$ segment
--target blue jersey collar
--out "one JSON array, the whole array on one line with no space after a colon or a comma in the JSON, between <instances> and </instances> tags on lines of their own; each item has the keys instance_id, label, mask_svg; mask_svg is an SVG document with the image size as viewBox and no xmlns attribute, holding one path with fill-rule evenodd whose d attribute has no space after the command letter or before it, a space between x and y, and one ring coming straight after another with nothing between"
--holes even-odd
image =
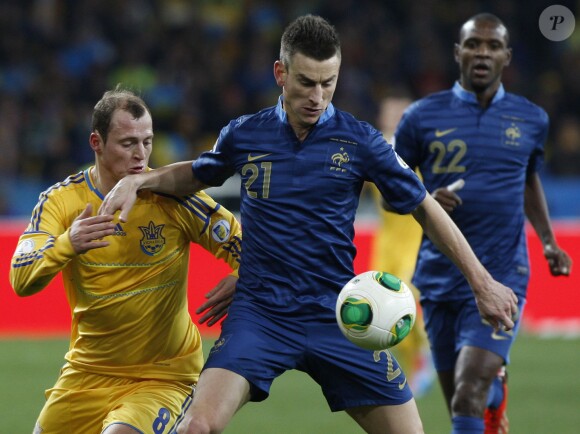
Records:
<instances>
[{"instance_id":1,"label":"blue jersey collar","mask_svg":"<svg viewBox=\"0 0 580 434\"><path fill-rule=\"evenodd\" d=\"M478 103L475 93L465 90L457 80L452 89L454 95L458 98L464 101L476 104L480 104ZM505 90L502 83L500 85L490 104L491 105L502 99L505 95Z\"/></svg>"},{"instance_id":2,"label":"blue jersey collar","mask_svg":"<svg viewBox=\"0 0 580 434\"><path fill-rule=\"evenodd\" d=\"M283 108L283 95L280 95L278 101L276 108L276 113L278 117L281 122L287 123L287 115ZM333 116L335 112L334 106L331 102L325 111L319 119L317 124L322 124L329 120Z\"/></svg>"},{"instance_id":3,"label":"blue jersey collar","mask_svg":"<svg viewBox=\"0 0 580 434\"><path fill-rule=\"evenodd\" d=\"M94 183L94 182L91 175L91 170L93 166L92 166L87 169L85 169L84 174L85 179L90 190L96 194L100 199L104 200L104 196L103 195L98 189Z\"/></svg>"}]
</instances>

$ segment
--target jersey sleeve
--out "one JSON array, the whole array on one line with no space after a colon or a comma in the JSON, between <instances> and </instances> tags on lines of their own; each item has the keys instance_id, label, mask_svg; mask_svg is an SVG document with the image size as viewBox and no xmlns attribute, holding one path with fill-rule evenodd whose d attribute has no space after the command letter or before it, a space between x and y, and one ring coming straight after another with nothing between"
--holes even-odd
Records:
<instances>
[{"instance_id":1,"label":"jersey sleeve","mask_svg":"<svg viewBox=\"0 0 580 434\"><path fill-rule=\"evenodd\" d=\"M39 201L34 209L31 220L27 228L20 237L11 261L10 278L11 285L16 293L21 296L32 295L44 289L50 282L70 261L75 255L69 236L69 224L65 221L59 210L66 208L61 204L57 194L44 192L40 196Z\"/></svg>"},{"instance_id":2,"label":"jersey sleeve","mask_svg":"<svg viewBox=\"0 0 580 434\"><path fill-rule=\"evenodd\" d=\"M394 209L401 214L407 214L411 212L422 202L426 195L426 190L418 176L398 154L391 145L387 143L382 134L375 130L371 132L369 143L370 155L365 158L365 161L376 161L376 164L371 164L367 165L367 170L369 178L375 183L385 201Z\"/></svg>"},{"instance_id":3,"label":"jersey sleeve","mask_svg":"<svg viewBox=\"0 0 580 434\"><path fill-rule=\"evenodd\" d=\"M192 164L192 169L196 178L207 186L220 186L230 177L235 173L235 169L230 160L229 155L230 147L234 126L233 121L222 129L212 150L202 153Z\"/></svg>"},{"instance_id":4,"label":"jersey sleeve","mask_svg":"<svg viewBox=\"0 0 580 434\"><path fill-rule=\"evenodd\" d=\"M241 244L242 240L241 225L233 214L224 207L214 201L207 193L201 191L193 195L187 196L183 206L179 207L179 217L191 242L198 244L218 259L225 261L232 269L236 276L241 260Z\"/></svg>"},{"instance_id":5,"label":"jersey sleeve","mask_svg":"<svg viewBox=\"0 0 580 434\"><path fill-rule=\"evenodd\" d=\"M539 113L539 122L538 131L534 139L535 145L534 149L530 156L527 171L527 176L537 172L541 169L544 163L544 145L547 139L549 127L549 118L546 112L542 109L538 107Z\"/></svg>"},{"instance_id":6,"label":"jersey sleeve","mask_svg":"<svg viewBox=\"0 0 580 434\"><path fill-rule=\"evenodd\" d=\"M417 139L418 125L415 109L418 103L416 102L409 107L404 113L396 129L393 141L394 148L397 153L413 170L419 165L421 156L420 143Z\"/></svg>"}]
</instances>

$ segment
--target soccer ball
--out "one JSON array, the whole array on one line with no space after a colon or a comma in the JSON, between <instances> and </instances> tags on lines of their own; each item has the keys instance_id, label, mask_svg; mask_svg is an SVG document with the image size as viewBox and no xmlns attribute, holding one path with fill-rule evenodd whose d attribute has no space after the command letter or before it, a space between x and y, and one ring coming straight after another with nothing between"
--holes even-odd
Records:
<instances>
[{"instance_id":1,"label":"soccer ball","mask_svg":"<svg viewBox=\"0 0 580 434\"><path fill-rule=\"evenodd\" d=\"M376 271L368 271L354 277L344 286L339 294L336 306L336 317L340 330L348 340L360 347L371 350L382 350L392 347L402 341L410 332L415 322L416 316L416 303L413 294L407 285L397 277L389 273Z\"/></svg>"}]
</instances>

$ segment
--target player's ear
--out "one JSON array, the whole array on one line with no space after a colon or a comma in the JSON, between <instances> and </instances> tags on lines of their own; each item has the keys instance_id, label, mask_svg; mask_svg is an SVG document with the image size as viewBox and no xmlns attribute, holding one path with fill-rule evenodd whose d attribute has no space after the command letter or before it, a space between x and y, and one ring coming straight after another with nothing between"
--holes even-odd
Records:
<instances>
[{"instance_id":1,"label":"player's ear","mask_svg":"<svg viewBox=\"0 0 580 434\"><path fill-rule=\"evenodd\" d=\"M512 49L510 48L506 48L506 59L504 67L505 66L509 66L512 58Z\"/></svg>"},{"instance_id":2,"label":"player's ear","mask_svg":"<svg viewBox=\"0 0 580 434\"><path fill-rule=\"evenodd\" d=\"M457 43L455 43L454 46L454 57L456 62L460 64L460 54L461 46Z\"/></svg>"},{"instance_id":3,"label":"player's ear","mask_svg":"<svg viewBox=\"0 0 580 434\"><path fill-rule=\"evenodd\" d=\"M276 60L274 64L274 75L276 82L279 87L283 87L285 84L287 73L285 65L280 60Z\"/></svg>"},{"instance_id":4,"label":"player's ear","mask_svg":"<svg viewBox=\"0 0 580 434\"><path fill-rule=\"evenodd\" d=\"M103 141L100 135L97 131L93 131L90 135L89 139L89 143L91 148L94 152L97 152L101 150L103 145Z\"/></svg>"}]
</instances>

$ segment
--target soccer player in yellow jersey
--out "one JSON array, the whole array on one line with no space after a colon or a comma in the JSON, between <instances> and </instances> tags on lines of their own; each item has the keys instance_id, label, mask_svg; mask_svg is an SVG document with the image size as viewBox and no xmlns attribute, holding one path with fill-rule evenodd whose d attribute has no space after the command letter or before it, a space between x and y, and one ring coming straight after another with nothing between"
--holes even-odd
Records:
<instances>
[{"instance_id":1,"label":"soccer player in yellow jersey","mask_svg":"<svg viewBox=\"0 0 580 434\"><path fill-rule=\"evenodd\" d=\"M187 284L190 243L195 242L232 267L233 273L227 276L210 292L208 300L200 309L206 313L202 319L214 323L224 315L235 288L241 248L241 228L234 216L203 192L181 197L142 191L133 210L131 223L120 223L111 215L95 215L104 197L118 181L127 175L147 171L153 140L153 129L150 111L141 98L119 87L106 93L95 106L89 143L95 154L95 165L54 185L40 195L29 224L20 239L12 260L10 279L15 292L22 297L40 292L60 271L73 317L69 350L65 356L66 362L54 387L46 392L46 402L36 423L35 433L123 434L172 432L189 403L203 363L202 344L199 332L188 313Z\"/></svg>"},{"instance_id":2,"label":"soccer player in yellow jersey","mask_svg":"<svg viewBox=\"0 0 580 434\"><path fill-rule=\"evenodd\" d=\"M384 210L381 205L381 196L377 188L372 185L373 193L379 209L379 226L375 233L371 247L371 258L370 269L386 271L400 277L413 291L417 299L418 292L411 282L422 236L422 230L420 226L411 214L403 215ZM419 307L416 323L409 336L395 347L393 351L404 370L415 397L422 396L432 385L436 378L429 347L429 343L424 328L422 314ZM391 94L384 98L380 105L377 125L384 135L386 140L392 144L396 127L402 116L404 111L413 101L405 92Z\"/></svg>"}]
</instances>

